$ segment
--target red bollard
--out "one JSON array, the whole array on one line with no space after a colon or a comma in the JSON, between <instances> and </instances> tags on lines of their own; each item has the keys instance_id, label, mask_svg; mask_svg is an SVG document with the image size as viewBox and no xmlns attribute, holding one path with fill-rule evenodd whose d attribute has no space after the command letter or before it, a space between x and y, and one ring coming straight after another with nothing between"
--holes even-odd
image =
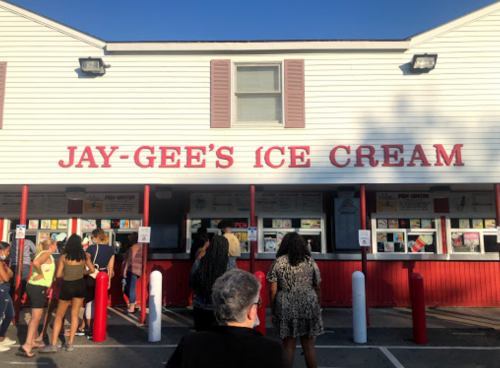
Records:
<instances>
[{"instance_id":1,"label":"red bollard","mask_svg":"<svg viewBox=\"0 0 500 368\"><path fill-rule=\"evenodd\" d=\"M105 272L99 272L96 278L95 303L94 319L94 323L93 342L103 342L106 338L107 316L108 286L108 274Z\"/></svg>"},{"instance_id":2,"label":"red bollard","mask_svg":"<svg viewBox=\"0 0 500 368\"><path fill-rule=\"evenodd\" d=\"M264 335L266 335L266 314L265 310L266 290L266 282L264 273L260 271L256 271L255 275L258 279L261 285L260 293L260 297L262 301L262 304L260 308L258 308L257 313L259 320L259 324L255 329Z\"/></svg>"},{"instance_id":3,"label":"red bollard","mask_svg":"<svg viewBox=\"0 0 500 368\"><path fill-rule=\"evenodd\" d=\"M414 339L415 343L420 344L427 344L428 342L427 338L426 319L424 289L423 276L419 273L413 273L411 276L411 301L413 324L413 331Z\"/></svg>"}]
</instances>

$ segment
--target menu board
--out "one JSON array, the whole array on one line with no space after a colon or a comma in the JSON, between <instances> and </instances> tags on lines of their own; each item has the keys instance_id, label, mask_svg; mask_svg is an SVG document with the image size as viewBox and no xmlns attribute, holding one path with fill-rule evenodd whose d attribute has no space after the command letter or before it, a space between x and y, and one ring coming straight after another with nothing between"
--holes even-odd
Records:
<instances>
[{"instance_id":1,"label":"menu board","mask_svg":"<svg viewBox=\"0 0 500 368\"><path fill-rule=\"evenodd\" d=\"M495 204L494 197L493 193L485 192L469 192L457 193L455 192L450 194L450 213L456 214L461 213L473 213L494 214L495 210Z\"/></svg>"},{"instance_id":2,"label":"menu board","mask_svg":"<svg viewBox=\"0 0 500 368\"><path fill-rule=\"evenodd\" d=\"M336 250L360 250L359 241L359 235L358 231L361 227L360 208L360 202L359 198L334 198L335 238Z\"/></svg>"},{"instance_id":3,"label":"menu board","mask_svg":"<svg viewBox=\"0 0 500 368\"><path fill-rule=\"evenodd\" d=\"M380 192L376 194L377 210L378 213L400 213L404 214L417 213L433 213L434 210L433 203L430 193L424 192Z\"/></svg>"},{"instance_id":4,"label":"menu board","mask_svg":"<svg viewBox=\"0 0 500 368\"><path fill-rule=\"evenodd\" d=\"M104 215L107 217L134 214L138 214L139 210L139 195L135 193L122 193L118 194L104 193L87 193L83 203L83 214L90 215L97 217Z\"/></svg>"},{"instance_id":5,"label":"menu board","mask_svg":"<svg viewBox=\"0 0 500 368\"><path fill-rule=\"evenodd\" d=\"M27 214L30 217L41 217L49 215L66 215L67 213L68 201L65 193L50 194L46 193L34 193L28 195ZM0 194L0 216L12 218L20 215L21 205L21 194Z\"/></svg>"}]
</instances>

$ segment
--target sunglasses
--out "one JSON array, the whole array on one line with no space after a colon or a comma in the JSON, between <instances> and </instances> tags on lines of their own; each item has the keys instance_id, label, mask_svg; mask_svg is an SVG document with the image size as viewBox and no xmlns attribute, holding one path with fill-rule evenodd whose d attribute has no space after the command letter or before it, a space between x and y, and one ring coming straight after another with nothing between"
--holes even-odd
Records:
<instances>
[{"instance_id":1,"label":"sunglasses","mask_svg":"<svg viewBox=\"0 0 500 368\"><path fill-rule=\"evenodd\" d=\"M262 304L262 298L259 296L258 302L254 303L253 304L253 305L257 305L257 308L261 308Z\"/></svg>"}]
</instances>

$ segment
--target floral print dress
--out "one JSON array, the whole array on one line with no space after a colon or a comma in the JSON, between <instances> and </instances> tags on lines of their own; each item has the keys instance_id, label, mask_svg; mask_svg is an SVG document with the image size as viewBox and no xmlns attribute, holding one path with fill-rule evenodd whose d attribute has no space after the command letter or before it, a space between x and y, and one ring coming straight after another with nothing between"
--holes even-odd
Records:
<instances>
[{"instance_id":1,"label":"floral print dress","mask_svg":"<svg viewBox=\"0 0 500 368\"><path fill-rule=\"evenodd\" d=\"M277 292L275 300L275 314L273 318L273 325L274 331L278 334L281 339L305 336L312 338L323 334L323 322L321 316L320 307L314 287L321 283L321 276L318 267L312 258L308 257L300 264L292 266L289 261L287 254L276 259L273 263L267 275L267 280L272 283L277 282Z\"/></svg>"}]
</instances>

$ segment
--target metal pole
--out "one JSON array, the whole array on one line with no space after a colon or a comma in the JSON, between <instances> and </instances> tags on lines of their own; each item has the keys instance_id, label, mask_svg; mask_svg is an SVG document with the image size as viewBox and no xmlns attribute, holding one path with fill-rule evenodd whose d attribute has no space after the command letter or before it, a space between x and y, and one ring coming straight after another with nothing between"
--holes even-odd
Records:
<instances>
[{"instance_id":1,"label":"metal pole","mask_svg":"<svg viewBox=\"0 0 500 368\"><path fill-rule=\"evenodd\" d=\"M255 214L255 187L254 185L250 185L250 219L251 227L255 227L257 226ZM255 272L255 255L257 246L257 242L253 241L251 242L250 243L250 272L253 273Z\"/></svg>"},{"instance_id":2,"label":"metal pole","mask_svg":"<svg viewBox=\"0 0 500 368\"><path fill-rule=\"evenodd\" d=\"M150 342L157 342L161 341L161 333L162 311L162 273L157 270L151 273L150 280L149 307L148 340Z\"/></svg>"},{"instance_id":3,"label":"metal pole","mask_svg":"<svg viewBox=\"0 0 500 368\"><path fill-rule=\"evenodd\" d=\"M262 271L258 271L254 274L258 279L261 285L260 293L260 297L262 301L262 305L258 309L257 313L258 313L259 324L255 329L264 335L266 335L265 303L266 293L267 295L266 288L266 281L264 273Z\"/></svg>"},{"instance_id":4,"label":"metal pole","mask_svg":"<svg viewBox=\"0 0 500 368\"><path fill-rule=\"evenodd\" d=\"M147 288L147 282L146 278L147 274L147 266L148 244L146 243L142 243L143 259L142 271L141 288L141 324L145 324L146 316L146 310ZM144 201L143 222L143 226L145 227L149 226L149 205L150 189L149 185L145 185L144 190Z\"/></svg>"},{"instance_id":5,"label":"metal pole","mask_svg":"<svg viewBox=\"0 0 500 368\"><path fill-rule=\"evenodd\" d=\"M363 273L359 271L355 271L352 276L352 284L353 306L353 336L354 342L359 343L366 343L367 341L366 307L365 284L365 278Z\"/></svg>"},{"instance_id":6,"label":"metal pole","mask_svg":"<svg viewBox=\"0 0 500 368\"><path fill-rule=\"evenodd\" d=\"M360 185L360 203L361 229L366 231L366 200L365 185ZM366 287L367 281L367 247L361 247L362 257L362 271L364 275L365 285ZM366 320L369 327L370 321L368 303L368 297L365 298L366 304Z\"/></svg>"},{"instance_id":7,"label":"metal pole","mask_svg":"<svg viewBox=\"0 0 500 368\"><path fill-rule=\"evenodd\" d=\"M101 342L106 340L107 318L107 311L108 289L108 274L105 272L99 272L96 278L95 305L94 327L93 340L95 342Z\"/></svg>"},{"instance_id":8,"label":"metal pole","mask_svg":"<svg viewBox=\"0 0 500 368\"><path fill-rule=\"evenodd\" d=\"M413 273L411 277L411 287L412 291L411 296L412 316L413 322L413 331L414 339L415 343L420 344L427 344L428 340L427 340L426 317L425 306L424 289L423 276L419 273Z\"/></svg>"},{"instance_id":9,"label":"metal pole","mask_svg":"<svg viewBox=\"0 0 500 368\"><path fill-rule=\"evenodd\" d=\"M15 324L19 323L21 304L22 295L21 291L22 287L22 278L23 260L25 240L20 238L19 241L17 252L18 261L16 270L15 291L14 300L15 312L15 316L13 322ZM27 208L28 190L28 186L23 184L21 204L20 225L26 225Z\"/></svg>"}]
</instances>

